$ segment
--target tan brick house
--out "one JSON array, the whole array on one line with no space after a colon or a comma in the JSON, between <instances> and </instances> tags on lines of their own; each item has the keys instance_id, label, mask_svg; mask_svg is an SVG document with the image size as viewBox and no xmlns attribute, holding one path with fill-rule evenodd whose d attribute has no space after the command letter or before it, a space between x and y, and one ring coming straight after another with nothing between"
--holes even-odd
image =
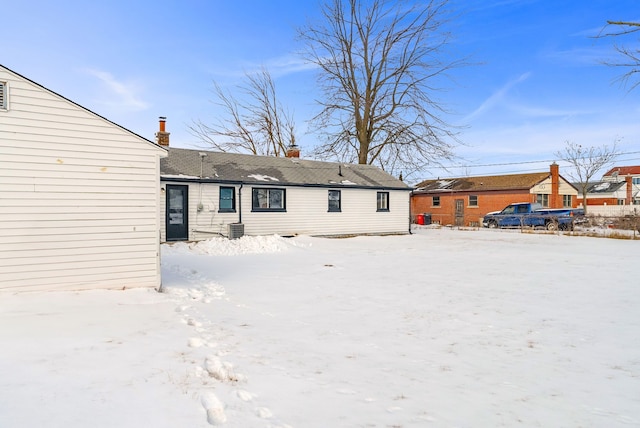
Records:
<instances>
[{"instance_id":1,"label":"tan brick house","mask_svg":"<svg viewBox=\"0 0 640 428\"><path fill-rule=\"evenodd\" d=\"M542 206L551 208L576 207L578 190L559 174L559 167L555 163L550 166L550 172L545 172L475 177L468 177L428 180L419 183L411 194L411 213L415 223L420 215L424 215L425 221L444 225L479 226L483 216L492 211L499 211L511 203L520 202L540 203Z\"/></svg>"}]
</instances>

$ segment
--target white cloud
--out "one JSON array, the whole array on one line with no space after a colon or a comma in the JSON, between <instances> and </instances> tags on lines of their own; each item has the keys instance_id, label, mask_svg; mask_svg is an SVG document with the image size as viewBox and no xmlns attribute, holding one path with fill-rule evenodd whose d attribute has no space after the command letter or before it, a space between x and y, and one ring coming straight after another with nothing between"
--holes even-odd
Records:
<instances>
[{"instance_id":1,"label":"white cloud","mask_svg":"<svg viewBox=\"0 0 640 428\"><path fill-rule=\"evenodd\" d=\"M468 122L478 117L487 111L493 108L504 100L505 95L516 85L526 80L531 76L531 72L527 72L514 79L511 80L504 85L485 100L479 107L466 117L463 121Z\"/></svg>"},{"instance_id":2,"label":"white cloud","mask_svg":"<svg viewBox=\"0 0 640 428\"><path fill-rule=\"evenodd\" d=\"M145 110L149 107L149 104L140 99L137 93L141 90L135 83L126 83L118 80L111 74L105 71L94 69L85 69L85 72L101 81L109 92L108 96L113 97L102 103L112 106L117 106L124 109L136 111Z\"/></svg>"},{"instance_id":3,"label":"white cloud","mask_svg":"<svg viewBox=\"0 0 640 428\"><path fill-rule=\"evenodd\" d=\"M295 55L288 54L281 56L267 59L262 62L252 61L247 61L222 68L216 67L210 67L209 72L214 75L229 78L243 78L248 74L257 73L265 69L275 78L315 69L316 65L308 62Z\"/></svg>"},{"instance_id":4,"label":"white cloud","mask_svg":"<svg viewBox=\"0 0 640 428\"><path fill-rule=\"evenodd\" d=\"M265 66L270 70L274 76L279 76L315 69L316 65L302 59L299 56L287 55L282 56L270 59L265 62Z\"/></svg>"}]
</instances>

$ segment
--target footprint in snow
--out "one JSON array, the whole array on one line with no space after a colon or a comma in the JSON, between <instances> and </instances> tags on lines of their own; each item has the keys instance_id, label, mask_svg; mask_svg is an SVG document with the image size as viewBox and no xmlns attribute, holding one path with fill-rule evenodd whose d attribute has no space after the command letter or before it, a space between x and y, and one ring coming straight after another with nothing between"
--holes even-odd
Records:
<instances>
[{"instance_id":1,"label":"footprint in snow","mask_svg":"<svg viewBox=\"0 0 640 428\"><path fill-rule=\"evenodd\" d=\"M191 337L193 338L189 338L188 342L188 346L194 348L202 347L205 343L202 339L195 337Z\"/></svg>"},{"instance_id":2,"label":"footprint in snow","mask_svg":"<svg viewBox=\"0 0 640 428\"><path fill-rule=\"evenodd\" d=\"M202 326L202 323L192 318L189 318L187 321L187 325L196 327L197 328Z\"/></svg>"},{"instance_id":3,"label":"footprint in snow","mask_svg":"<svg viewBox=\"0 0 640 428\"><path fill-rule=\"evenodd\" d=\"M222 402L219 400L215 394L209 392L202 395L201 398L201 402L207 414L207 422L212 425L220 425L226 423L227 419Z\"/></svg>"},{"instance_id":4,"label":"footprint in snow","mask_svg":"<svg viewBox=\"0 0 640 428\"><path fill-rule=\"evenodd\" d=\"M260 418L264 419L268 419L272 417L273 417L273 415L271 411L267 408L263 407L260 407L256 408L256 413Z\"/></svg>"},{"instance_id":5,"label":"footprint in snow","mask_svg":"<svg viewBox=\"0 0 640 428\"><path fill-rule=\"evenodd\" d=\"M211 355L206 358L204 368L208 372L210 376L222 382L237 382L242 380L242 376L234 374L233 366L230 363L221 361L216 357Z\"/></svg>"},{"instance_id":6,"label":"footprint in snow","mask_svg":"<svg viewBox=\"0 0 640 428\"><path fill-rule=\"evenodd\" d=\"M243 390L237 390L235 393L237 397L243 401L247 402L252 401L255 397L255 395L247 391Z\"/></svg>"}]
</instances>

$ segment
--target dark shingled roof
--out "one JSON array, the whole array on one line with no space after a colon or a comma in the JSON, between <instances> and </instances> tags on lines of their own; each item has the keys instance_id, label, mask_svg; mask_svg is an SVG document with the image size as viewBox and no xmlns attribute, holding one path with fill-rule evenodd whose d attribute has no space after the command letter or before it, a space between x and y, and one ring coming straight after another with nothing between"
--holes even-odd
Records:
<instances>
[{"instance_id":1,"label":"dark shingled roof","mask_svg":"<svg viewBox=\"0 0 640 428\"><path fill-rule=\"evenodd\" d=\"M618 182L602 181L595 182L589 183L587 190L587 194L599 194L614 193L622 187L627 185L625 181ZM573 183L574 187L575 187L582 191L582 183Z\"/></svg>"},{"instance_id":2,"label":"dark shingled roof","mask_svg":"<svg viewBox=\"0 0 640 428\"><path fill-rule=\"evenodd\" d=\"M160 160L161 179L174 180L241 183L269 185L295 185L333 187L369 187L393 189L412 190L405 183L374 166L315 161L298 158L275 157L174 148L169 148L169 156Z\"/></svg>"},{"instance_id":3,"label":"dark shingled roof","mask_svg":"<svg viewBox=\"0 0 640 428\"><path fill-rule=\"evenodd\" d=\"M484 191L515 190L530 189L550 176L550 172L542 172L538 173L518 174L491 176L454 178L431 180L427 180L420 183L416 186L416 193L434 193L446 191Z\"/></svg>"}]
</instances>

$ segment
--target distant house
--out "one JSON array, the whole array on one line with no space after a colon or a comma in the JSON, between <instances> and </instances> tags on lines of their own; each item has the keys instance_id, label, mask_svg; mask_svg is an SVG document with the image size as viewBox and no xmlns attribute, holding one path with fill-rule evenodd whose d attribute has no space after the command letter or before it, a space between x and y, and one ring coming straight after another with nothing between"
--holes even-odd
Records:
<instances>
[{"instance_id":1,"label":"distant house","mask_svg":"<svg viewBox=\"0 0 640 428\"><path fill-rule=\"evenodd\" d=\"M156 287L160 286L159 251L159 160L167 151L152 142L121 127L7 68L0 66L0 217L2 224L0 231L0 290L72 290L101 288Z\"/></svg>"},{"instance_id":2,"label":"distant house","mask_svg":"<svg viewBox=\"0 0 640 428\"><path fill-rule=\"evenodd\" d=\"M238 237L244 235L265 235L274 234L289 236L301 234L317 236L336 236L366 234L390 234L409 233L409 198L411 187L374 166L314 161L299 158L297 149L290 150L288 157L275 157L169 148L169 156L161 161L161 177L163 218L162 241L196 241L218 236ZM168 137L161 122L161 137Z\"/></svg>"},{"instance_id":3,"label":"distant house","mask_svg":"<svg viewBox=\"0 0 640 428\"><path fill-rule=\"evenodd\" d=\"M601 181L590 183L587 189L587 206L621 205L640 205L640 166L624 166L622 167L615 167L608 171L603 176ZM583 202L582 191L578 196L579 205ZM581 185L577 182L576 187L581 190Z\"/></svg>"},{"instance_id":4,"label":"distant house","mask_svg":"<svg viewBox=\"0 0 640 428\"><path fill-rule=\"evenodd\" d=\"M558 165L553 163L549 172L473 177L468 177L428 180L419 183L411 194L411 212L414 219L422 213L429 221L445 225L472 226L479 226L483 216L490 212L500 210L511 203L520 202L538 203L547 208L577 207L577 189L560 175Z\"/></svg>"}]
</instances>

